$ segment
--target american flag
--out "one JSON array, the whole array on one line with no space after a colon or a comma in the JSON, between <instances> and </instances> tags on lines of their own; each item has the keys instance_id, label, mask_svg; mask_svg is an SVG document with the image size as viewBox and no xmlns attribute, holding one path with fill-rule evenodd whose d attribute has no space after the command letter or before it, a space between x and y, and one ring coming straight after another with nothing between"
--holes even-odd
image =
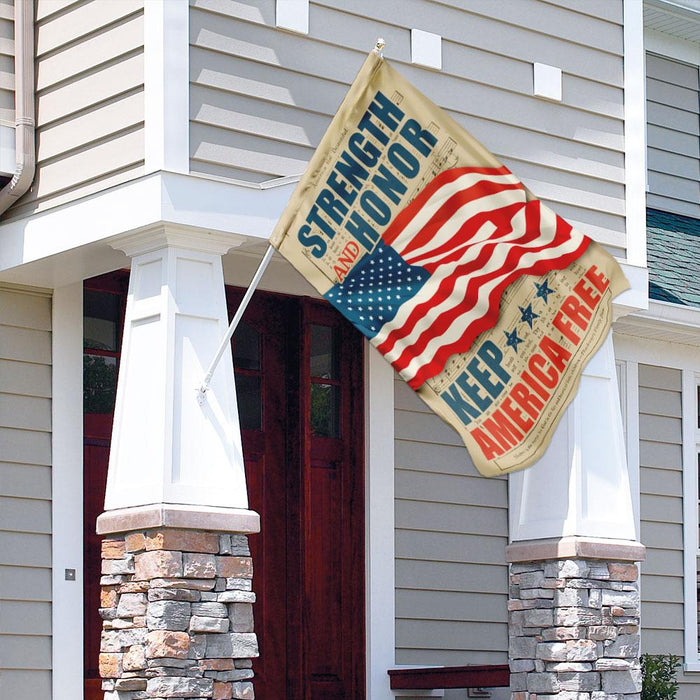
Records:
<instances>
[{"instance_id":1,"label":"american flag","mask_svg":"<svg viewBox=\"0 0 700 700\"><path fill-rule=\"evenodd\" d=\"M506 287L525 274L540 275L566 267L583 253L591 241L535 199L528 201L523 185L507 168L454 168L439 173L389 225L375 248L358 262L341 283L334 285L324 296L358 327L414 389L441 372L450 356L468 350L477 336L497 323L501 297Z\"/></svg>"}]
</instances>

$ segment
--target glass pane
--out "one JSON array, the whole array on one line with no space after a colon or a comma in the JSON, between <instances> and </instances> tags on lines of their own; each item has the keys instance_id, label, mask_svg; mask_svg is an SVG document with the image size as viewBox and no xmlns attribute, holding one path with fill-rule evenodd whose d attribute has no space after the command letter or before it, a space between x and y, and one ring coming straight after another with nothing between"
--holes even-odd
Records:
<instances>
[{"instance_id":1,"label":"glass pane","mask_svg":"<svg viewBox=\"0 0 700 700\"><path fill-rule=\"evenodd\" d=\"M88 348L114 351L118 350L117 344L118 340L117 326L119 315L119 299L117 295L89 290L84 290L84 347Z\"/></svg>"},{"instance_id":2,"label":"glass pane","mask_svg":"<svg viewBox=\"0 0 700 700\"><path fill-rule=\"evenodd\" d=\"M236 387L240 424L242 429L259 430L262 428L261 378L258 376L253 376L236 373Z\"/></svg>"},{"instance_id":3,"label":"glass pane","mask_svg":"<svg viewBox=\"0 0 700 700\"><path fill-rule=\"evenodd\" d=\"M244 322L240 322L234 334L234 343L233 347L234 359L234 366L240 369L259 370L261 357L260 346L260 333L254 328Z\"/></svg>"},{"instance_id":4,"label":"glass pane","mask_svg":"<svg viewBox=\"0 0 700 700\"><path fill-rule=\"evenodd\" d=\"M84 412L88 414L108 414L114 411L117 377L117 358L98 355L85 354L83 363L84 367Z\"/></svg>"},{"instance_id":5,"label":"glass pane","mask_svg":"<svg viewBox=\"0 0 700 700\"><path fill-rule=\"evenodd\" d=\"M311 376L316 377L333 379L337 379L338 375L338 364L335 329L329 326L311 325Z\"/></svg>"},{"instance_id":6,"label":"glass pane","mask_svg":"<svg viewBox=\"0 0 700 700\"><path fill-rule=\"evenodd\" d=\"M339 392L339 386L311 383L311 427L312 435L322 437L339 437L339 415L340 411Z\"/></svg>"}]
</instances>

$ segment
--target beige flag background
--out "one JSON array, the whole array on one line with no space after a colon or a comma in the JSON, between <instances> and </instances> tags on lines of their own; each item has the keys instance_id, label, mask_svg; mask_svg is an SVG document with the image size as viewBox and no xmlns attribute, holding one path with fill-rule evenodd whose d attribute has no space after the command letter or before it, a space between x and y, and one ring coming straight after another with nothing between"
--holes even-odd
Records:
<instances>
[{"instance_id":1,"label":"beige flag background","mask_svg":"<svg viewBox=\"0 0 700 700\"><path fill-rule=\"evenodd\" d=\"M468 350L451 355L440 372L417 387L418 395L460 434L478 470L485 475L496 475L531 466L545 451L558 422L576 392L583 368L602 343L611 328L611 299L629 286L616 261L593 241L582 255L567 267L541 275L525 274L508 286L502 296L496 325L477 336ZM439 174L454 168L502 168L502 164L459 125L399 75L383 58L373 52L367 59L322 140L273 233L271 242L323 295L337 287L365 257L371 255L398 214ZM535 200L532 194L522 187L526 200Z\"/></svg>"}]
</instances>

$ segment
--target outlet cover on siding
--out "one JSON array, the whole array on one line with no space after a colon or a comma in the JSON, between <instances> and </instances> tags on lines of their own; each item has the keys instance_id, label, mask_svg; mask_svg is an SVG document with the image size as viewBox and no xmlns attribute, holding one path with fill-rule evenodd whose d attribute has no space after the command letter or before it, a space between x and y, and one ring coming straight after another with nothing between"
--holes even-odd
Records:
<instances>
[{"instance_id":1,"label":"outlet cover on siding","mask_svg":"<svg viewBox=\"0 0 700 700\"><path fill-rule=\"evenodd\" d=\"M441 36L436 34L418 29L411 29L411 59L412 63L440 70L442 66Z\"/></svg>"},{"instance_id":2,"label":"outlet cover on siding","mask_svg":"<svg viewBox=\"0 0 700 700\"><path fill-rule=\"evenodd\" d=\"M560 68L540 63L533 63L533 95L551 100L558 101L562 101L562 72Z\"/></svg>"},{"instance_id":3,"label":"outlet cover on siding","mask_svg":"<svg viewBox=\"0 0 700 700\"><path fill-rule=\"evenodd\" d=\"M276 0L276 27L307 35L309 31L309 0Z\"/></svg>"}]
</instances>

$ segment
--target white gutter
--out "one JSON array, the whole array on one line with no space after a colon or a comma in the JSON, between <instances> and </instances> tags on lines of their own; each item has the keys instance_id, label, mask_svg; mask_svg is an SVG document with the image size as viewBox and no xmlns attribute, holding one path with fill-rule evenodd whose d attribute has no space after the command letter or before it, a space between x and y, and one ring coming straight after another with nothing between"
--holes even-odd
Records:
<instances>
[{"instance_id":1,"label":"white gutter","mask_svg":"<svg viewBox=\"0 0 700 700\"><path fill-rule=\"evenodd\" d=\"M35 149L35 90L34 67L34 0L15 0L14 11L15 61L15 122L16 166L14 176L0 191L0 215L4 212L28 190L34 178L36 164Z\"/></svg>"}]
</instances>

